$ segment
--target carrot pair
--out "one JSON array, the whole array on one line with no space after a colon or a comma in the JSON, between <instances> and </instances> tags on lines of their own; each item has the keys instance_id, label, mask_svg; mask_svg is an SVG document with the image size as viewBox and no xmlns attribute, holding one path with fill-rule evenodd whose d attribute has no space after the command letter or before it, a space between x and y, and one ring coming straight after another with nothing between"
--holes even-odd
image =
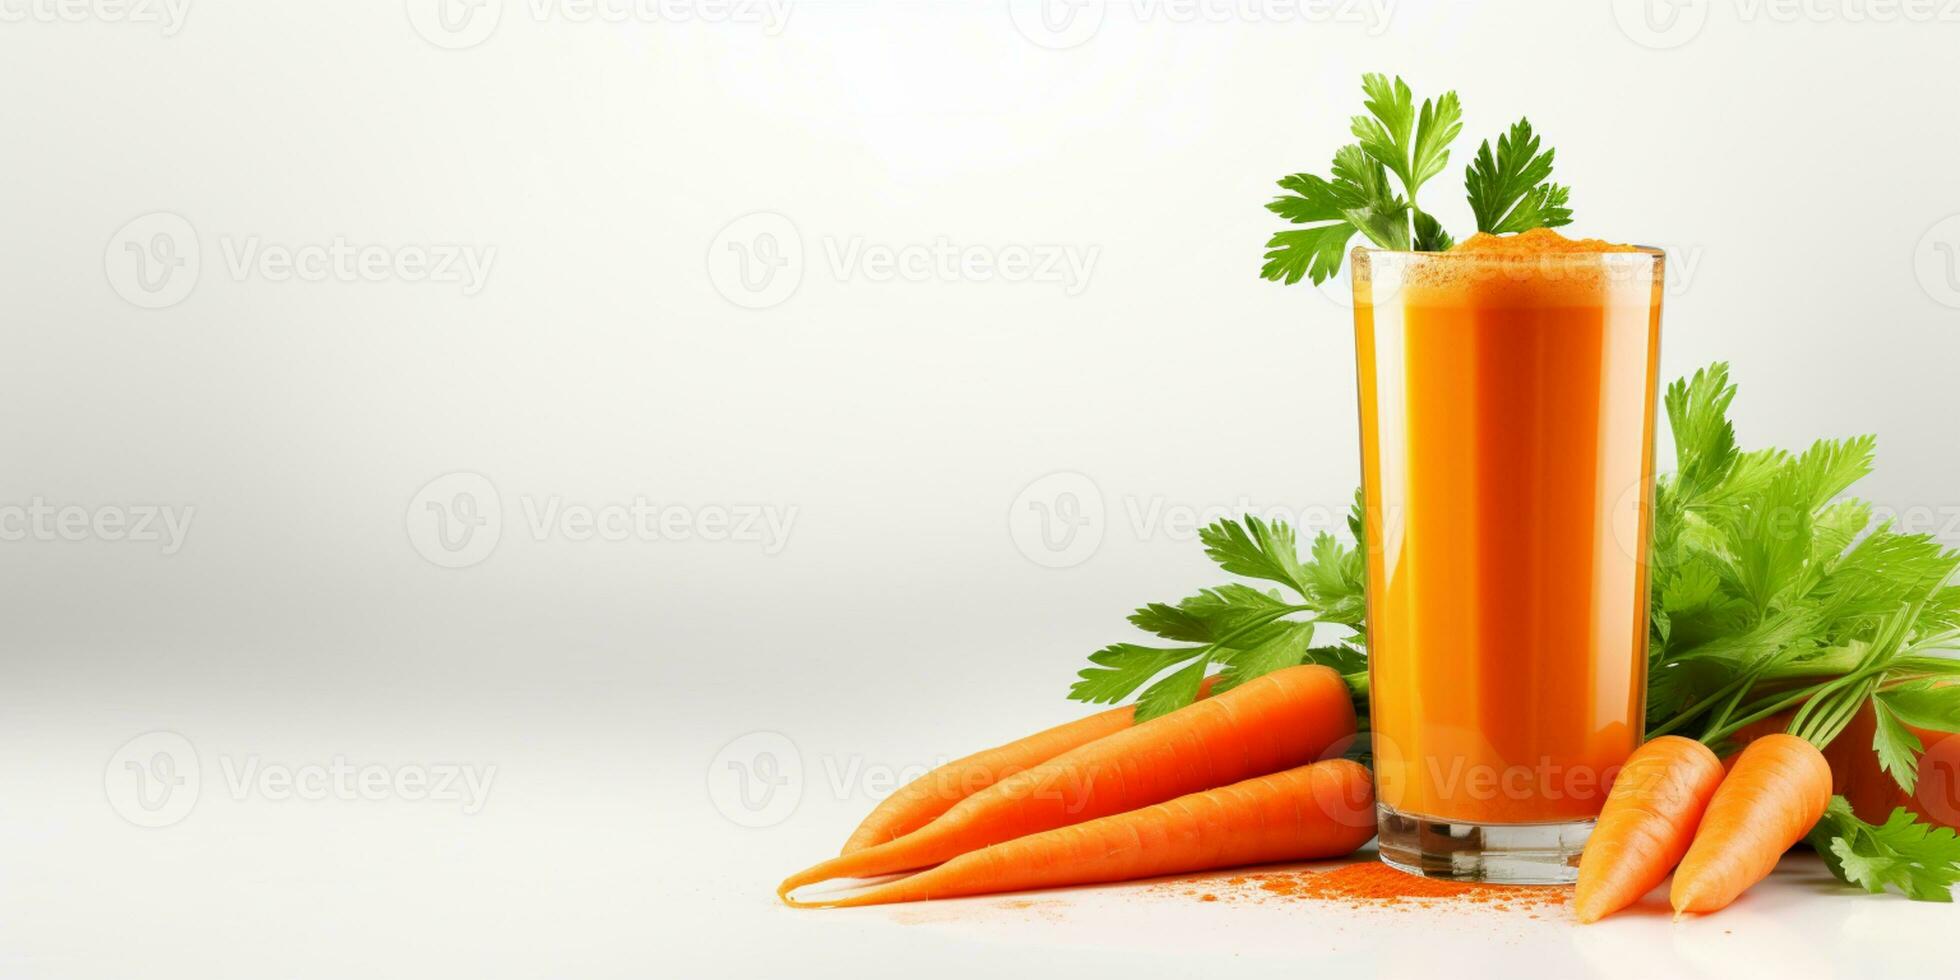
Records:
<instances>
[{"instance_id":1,"label":"carrot pair","mask_svg":"<svg viewBox=\"0 0 1960 980\"><path fill-rule=\"evenodd\" d=\"M1135 705L1112 709L1044 730L1018 740L957 759L936 768L896 790L871 812L846 841L841 853L846 854L899 838L928 824L962 800L1008 776L1040 764L1078 747L1133 726ZM1218 678L1215 674L1201 682L1200 699L1207 696Z\"/></svg>"},{"instance_id":2,"label":"carrot pair","mask_svg":"<svg viewBox=\"0 0 1960 980\"><path fill-rule=\"evenodd\" d=\"M1831 772L1823 754L1807 739L1779 733L1757 739L1741 752L1725 776L1722 762L1703 743L1675 736L1658 737L1637 749L1617 778L1581 860L1574 909L1581 922L1593 922L1636 901L1673 872L1670 901L1677 914L1719 911L1771 872L1783 853L1803 837L1823 814L1831 794Z\"/></svg>"},{"instance_id":3,"label":"carrot pair","mask_svg":"<svg viewBox=\"0 0 1960 980\"><path fill-rule=\"evenodd\" d=\"M1372 778L1367 769L1347 759L1333 759L1247 780L1125 813L1025 836L962 854L928 870L841 896L805 900L783 893L785 903L800 908L851 907L1070 885L1121 881L1233 866L1339 856L1353 852L1375 835Z\"/></svg>"},{"instance_id":4,"label":"carrot pair","mask_svg":"<svg viewBox=\"0 0 1960 980\"><path fill-rule=\"evenodd\" d=\"M784 880L777 894L792 905L868 904L1019 887L1116 880L1251 861L1328 856L1350 852L1372 835L1372 820L1353 817L1372 812L1372 798L1356 800L1356 788L1366 789L1365 769L1333 762L1307 765L1356 729L1349 687L1329 668L1310 665L1279 670L1150 721L1125 727L1003 776L955 802L911 831L898 831L954 794L954 784L927 787L861 827L844 853ZM836 878L860 878L928 868L934 869L838 902L806 902L790 897L795 889ZM994 751L988 762L1029 760L1041 747L1009 745ZM1064 742L1096 726L1068 732L1052 729L1032 738Z\"/></svg>"}]
</instances>

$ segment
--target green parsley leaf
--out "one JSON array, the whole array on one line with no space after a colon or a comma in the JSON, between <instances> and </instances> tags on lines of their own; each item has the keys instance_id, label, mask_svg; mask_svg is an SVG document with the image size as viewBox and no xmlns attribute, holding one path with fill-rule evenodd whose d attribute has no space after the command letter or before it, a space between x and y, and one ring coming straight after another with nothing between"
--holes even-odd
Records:
<instances>
[{"instance_id":1,"label":"green parsley leaf","mask_svg":"<svg viewBox=\"0 0 1960 980\"><path fill-rule=\"evenodd\" d=\"M1960 685L1929 679L1900 685L1881 692L1876 697L1897 719L1905 724L1922 729L1945 732L1960 732Z\"/></svg>"},{"instance_id":2,"label":"green parsley leaf","mask_svg":"<svg viewBox=\"0 0 1960 980\"><path fill-rule=\"evenodd\" d=\"M1295 174L1278 182L1288 193L1267 204L1268 209L1296 224L1326 223L1315 227L1276 233L1269 241L1263 277L1291 283L1308 276L1317 284L1337 273L1348 241L1358 230L1382 248L1407 249L1410 243L1406 213L1410 206L1389 188L1385 167L1355 144L1337 150L1332 167L1332 181L1309 174Z\"/></svg>"},{"instance_id":3,"label":"green parsley leaf","mask_svg":"<svg viewBox=\"0 0 1960 980\"><path fill-rule=\"evenodd\" d=\"M1200 531L1200 538L1208 556L1228 572L1246 577L1276 582L1290 587L1306 598L1312 595L1313 585L1299 559L1294 532L1285 522L1267 522L1256 516L1247 515L1242 521L1227 519L1216 522Z\"/></svg>"},{"instance_id":4,"label":"green parsley leaf","mask_svg":"<svg viewBox=\"0 0 1960 980\"><path fill-rule=\"evenodd\" d=\"M1098 666L1083 669L1078 675L1081 679L1071 687L1070 699L1092 703L1114 703L1128 696L1165 669L1203 653L1207 648L1158 649L1127 643L1118 643L1106 647L1089 657L1090 661Z\"/></svg>"},{"instance_id":5,"label":"green parsley leaf","mask_svg":"<svg viewBox=\"0 0 1960 980\"><path fill-rule=\"evenodd\" d=\"M1677 467L1674 482L1680 493L1692 500L1718 484L1727 476L1737 457L1736 434L1727 414L1738 388L1729 382L1728 364L1719 362L1698 372L1690 380L1677 380L1668 387L1664 403L1675 445Z\"/></svg>"},{"instance_id":6,"label":"green parsley leaf","mask_svg":"<svg viewBox=\"0 0 1960 980\"><path fill-rule=\"evenodd\" d=\"M1365 622L1365 569L1361 552L1357 549L1344 546L1331 534L1322 532L1316 536L1310 551L1311 559L1304 567L1311 598L1319 608L1322 619L1358 628Z\"/></svg>"},{"instance_id":7,"label":"green parsley leaf","mask_svg":"<svg viewBox=\"0 0 1960 980\"><path fill-rule=\"evenodd\" d=\"M1196 701L1210 660L1209 656L1204 656L1187 666L1167 676L1144 691L1138 700L1134 716L1135 722L1139 723L1153 719Z\"/></svg>"},{"instance_id":8,"label":"green parsley leaf","mask_svg":"<svg viewBox=\"0 0 1960 980\"><path fill-rule=\"evenodd\" d=\"M1415 206L1417 189L1448 165L1448 146L1461 131L1461 108L1453 91L1417 106L1408 85L1400 79L1372 73L1363 77L1366 115L1354 116L1350 128L1358 142L1337 149L1327 179L1303 172L1279 180L1283 194L1265 206L1292 224L1310 226L1276 233L1267 241L1261 277L1290 284L1307 278L1318 285L1338 273L1350 240L1358 232L1378 247L1394 250L1445 250L1455 243L1434 217ZM1391 174L1401 183L1401 194L1390 185Z\"/></svg>"},{"instance_id":9,"label":"green parsley leaf","mask_svg":"<svg viewBox=\"0 0 1960 980\"><path fill-rule=\"evenodd\" d=\"M1857 818L1844 798L1836 796L1807 838L1835 876L1877 895L1892 886L1914 901L1951 902L1951 887L1960 881L1960 839L1951 828L1937 828L1917 820L1904 808L1895 808L1883 825L1874 826Z\"/></svg>"},{"instance_id":10,"label":"green parsley leaf","mask_svg":"<svg viewBox=\"0 0 1960 980\"><path fill-rule=\"evenodd\" d=\"M1392 190L1388 182L1386 168L1355 144L1337 149L1332 166L1333 188L1341 205L1343 218L1378 245L1387 249L1406 250L1410 247L1408 213L1410 205Z\"/></svg>"},{"instance_id":11,"label":"green parsley leaf","mask_svg":"<svg viewBox=\"0 0 1960 980\"><path fill-rule=\"evenodd\" d=\"M1282 231L1275 234L1268 243L1262 275L1266 279L1292 284L1306 277L1318 285L1337 274L1346 253L1346 245L1357 229L1343 221L1311 229Z\"/></svg>"},{"instance_id":12,"label":"green parsley leaf","mask_svg":"<svg viewBox=\"0 0 1960 980\"><path fill-rule=\"evenodd\" d=\"M1706 608L1715 597L1722 582L1712 562L1696 560L1685 564L1668 578L1660 589L1662 609L1671 614L1689 612Z\"/></svg>"},{"instance_id":13,"label":"green parsley leaf","mask_svg":"<svg viewBox=\"0 0 1960 980\"><path fill-rule=\"evenodd\" d=\"M1435 100L1425 100L1418 112L1410 88L1399 77L1391 81L1381 74L1367 74L1362 80L1369 116L1355 116L1350 127L1362 150L1399 178L1412 201L1420 186L1448 165L1448 146L1461 131L1461 109L1455 92L1449 92Z\"/></svg>"},{"instance_id":14,"label":"green parsley leaf","mask_svg":"<svg viewBox=\"0 0 1960 980\"><path fill-rule=\"evenodd\" d=\"M1406 187L1411 183L1409 140L1416 121L1416 112L1410 88L1399 76L1391 82L1382 74L1371 73L1363 75L1363 90L1367 97L1364 106L1371 115L1352 117L1351 130L1362 150L1400 177Z\"/></svg>"},{"instance_id":15,"label":"green parsley leaf","mask_svg":"<svg viewBox=\"0 0 1960 980\"><path fill-rule=\"evenodd\" d=\"M1417 210L1413 212L1414 233L1413 248L1418 251L1431 251L1436 252L1447 251L1455 245L1455 239L1442 229L1437 219L1425 212Z\"/></svg>"},{"instance_id":16,"label":"green parsley leaf","mask_svg":"<svg viewBox=\"0 0 1960 980\"><path fill-rule=\"evenodd\" d=\"M1549 148L1540 153L1541 140L1533 133L1528 119L1522 119L1499 138L1494 157L1488 140L1483 143L1466 175L1466 189L1479 231L1494 234L1516 233L1540 227L1557 227L1570 223L1569 189L1549 182L1555 155Z\"/></svg>"},{"instance_id":17,"label":"green parsley leaf","mask_svg":"<svg viewBox=\"0 0 1960 980\"><path fill-rule=\"evenodd\" d=\"M1461 111L1457 95L1453 91L1444 93L1433 102L1425 100L1418 116L1415 139L1411 152L1411 170L1408 187L1412 201L1417 188L1444 169L1449 161L1449 146L1461 132Z\"/></svg>"},{"instance_id":18,"label":"green parsley leaf","mask_svg":"<svg viewBox=\"0 0 1960 980\"><path fill-rule=\"evenodd\" d=\"M1313 622L1286 622L1281 629L1257 645L1233 653L1229 656L1228 664L1215 688L1214 693L1228 690L1256 677L1302 663L1313 638L1314 626Z\"/></svg>"},{"instance_id":19,"label":"green parsley leaf","mask_svg":"<svg viewBox=\"0 0 1960 980\"><path fill-rule=\"evenodd\" d=\"M1304 656L1304 662L1326 666L1343 675L1359 673L1367 670L1366 655L1361 651L1346 645L1311 647Z\"/></svg>"},{"instance_id":20,"label":"green parsley leaf","mask_svg":"<svg viewBox=\"0 0 1960 980\"><path fill-rule=\"evenodd\" d=\"M1237 583L1204 590L1173 605L1150 603L1131 615L1130 622L1139 628L1168 639L1184 642L1213 643L1254 618L1286 609L1288 605L1275 593L1265 592Z\"/></svg>"},{"instance_id":21,"label":"green parsley leaf","mask_svg":"<svg viewBox=\"0 0 1960 980\"><path fill-rule=\"evenodd\" d=\"M1881 769L1891 774L1899 786L1908 794L1914 791L1916 784L1919 753L1924 749L1920 739L1907 730L1884 700L1874 699L1872 706L1876 721L1873 744Z\"/></svg>"},{"instance_id":22,"label":"green parsley leaf","mask_svg":"<svg viewBox=\"0 0 1960 980\"><path fill-rule=\"evenodd\" d=\"M1795 460L1792 471L1787 478L1797 484L1807 511L1822 507L1872 471L1876 440L1873 435L1862 435L1846 440L1820 440Z\"/></svg>"}]
</instances>

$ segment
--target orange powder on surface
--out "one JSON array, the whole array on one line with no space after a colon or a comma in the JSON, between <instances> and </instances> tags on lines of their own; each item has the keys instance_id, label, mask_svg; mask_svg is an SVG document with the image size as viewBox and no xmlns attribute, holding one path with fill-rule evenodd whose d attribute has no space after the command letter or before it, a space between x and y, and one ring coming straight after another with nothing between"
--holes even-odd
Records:
<instances>
[{"instance_id":1,"label":"orange powder on surface","mask_svg":"<svg viewBox=\"0 0 1960 980\"><path fill-rule=\"evenodd\" d=\"M1183 888L1180 892L1204 902L1240 902L1305 901L1338 904L1352 909L1391 908L1487 910L1500 913L1564 906L1569 898L1569 888L1513 886L1431 879L1409 874L1374 860L1322 871L1283 871L1237 876L1224 880L1207 882L1209 889Z\"/></svg>"},{"instance_id":2,"label":"orange powder on surface","mask_svg":"<svg viewBox=\"0 0 1960 980\"><path fill-rule=\"evenodd\" d=\"M1255 878L1259 889L1281 897L1339 902L1359 907L1412 903L1429 904L1445 901L1506 908L1510 905L1561 905L1567 898L1565 889L1500 885L1432 879L1410 874L1378 862L1366 862L1318 873L1283 873Z\"/></svg>"},{"instance_id":3,"label":"orange powder on surface","mask_svg":"<svg viewBox=\"0 0 1960 980\"><path fill-rule=\"evenodd\" d=\"M1631 252L1642 251L1638 246L1612 243L1597 239L1570 239L1549 228L1536 228L1518 234L1501 236L1478 232L1449 250L1454 253L1466 252L1497 255L1533 255L1549 253L1600 252Z\"/></svg>"}]
</instances>

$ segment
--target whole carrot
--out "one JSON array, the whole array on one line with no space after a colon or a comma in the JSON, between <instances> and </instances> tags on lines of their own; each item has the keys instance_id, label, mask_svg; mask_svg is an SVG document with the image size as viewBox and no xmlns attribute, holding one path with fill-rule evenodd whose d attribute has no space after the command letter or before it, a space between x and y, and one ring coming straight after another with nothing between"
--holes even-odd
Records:
<instances>
[{"instance_id":1,"label":"whole carrot","mask_svg":"<svg viewBox=\"0 0 1960 980\"><path fill-rule=\"evenodd\" d=\"M1181 797L1149 807L1033 834L963 854L929 870L832 899L800 900L784 895L785 903L802 908L850 907L1069 885L1119 881L1249 864L1334 857L1351 853L1375 834L1371 778L1364 766L1336 758Z\"/></svg>"},{"instance_id":2,"label":"whole carrot","mask_svg":"<svg viewBox=\"0 0 1960 980\"><path fill-rule=\"evenodd\" d=\"M791 876L779 886L779 893L831 878L869 876L928 867L988 845L1166 801L1179 796L1302 765L1356 730L1349 688L1337 672L1320 665L1302 665L1267 674L1221 694L1107 736L1004 779L958 803L933 822L901 838L836 857Z\"/></svg>"},{"instance_id":3,"label":"whole carrot","mask_svg":"<svg viewBox=\"0 0 1960 980\"><path fill-rule=\"evenodd\" d=\"M1631 755L1616 779L1582 855L1574 898L1575 913L1581 923L1592 923L1629 905L1661 883L1688 850L1705 811L1724 777L1723 763L1703 743L1678 736L1662 736L1644 744Z\"/></svg>"},{"instance_id":4,"label":"whole carrot","mask_svg":"<svg viewBox=\"0 0 1960 980\"><path fill-rule=\"evenodd\" d=\"M1677 914L1713 912L1727 906L1745 890L1768 875L1784 852L1805 836L1823 814L1831 795L1832 774L1824 755L1807 739L1779 733L1753 740L1736 759L1708 805L1689 850L1676 871L1671 890L1671 903Z\"/></svg>"},{"instance_id":5,"label":"whole carrot","mask_svg":"<svg viewBox=\"0 0 1960 980\"><path fill-rule=\"evenodd\" d=\"M931 822L965 798L1012 775L1134 724L1135 705L1112 709L1038 732L1033 735L948 762L899 788L878 805L848 838L840 853L847 854L903 836ZM1204 698L1216 680L1216 675L1204 680L1199 695Z\"/></svg>"}]
</instances>

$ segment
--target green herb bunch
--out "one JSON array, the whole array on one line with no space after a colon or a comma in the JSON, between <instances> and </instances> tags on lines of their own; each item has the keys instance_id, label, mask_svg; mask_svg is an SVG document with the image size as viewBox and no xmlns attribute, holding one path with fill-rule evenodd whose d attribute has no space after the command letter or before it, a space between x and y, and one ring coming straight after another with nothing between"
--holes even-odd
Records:
<instances>
[{"instance_id":1,"label":"green herb bunch","mask_svg":"<svg viewBox=\"0 0 1960 980\"><path fill-rule=\"evenodd\" d=\"M1461 132L1461 107L1455 91L1416 105L1412 91L1401 78L1368 73L1363 78L1366 114L1353 117L1350 129L1357 142L1336 150L1327 179L1310 173L1295 173L1277 182L1286 193L1266 205L1268 209L1302 228L1278 232L1268 241L1262 277L1291 284L1307 277L1318 285L1338 272L1349 242L1357 232L1384 250L1446 251L1456 242L1435 217L1416 204L1419 189L1448 166L1451 143ZM1493 144L1485 140L1465 173L1465 188L1478 231L1499 234L1570 224L1569 188L1550 182L1555 151L1544 147L1527 119L1521 119Z\"/></svg>"}]
</instances>

